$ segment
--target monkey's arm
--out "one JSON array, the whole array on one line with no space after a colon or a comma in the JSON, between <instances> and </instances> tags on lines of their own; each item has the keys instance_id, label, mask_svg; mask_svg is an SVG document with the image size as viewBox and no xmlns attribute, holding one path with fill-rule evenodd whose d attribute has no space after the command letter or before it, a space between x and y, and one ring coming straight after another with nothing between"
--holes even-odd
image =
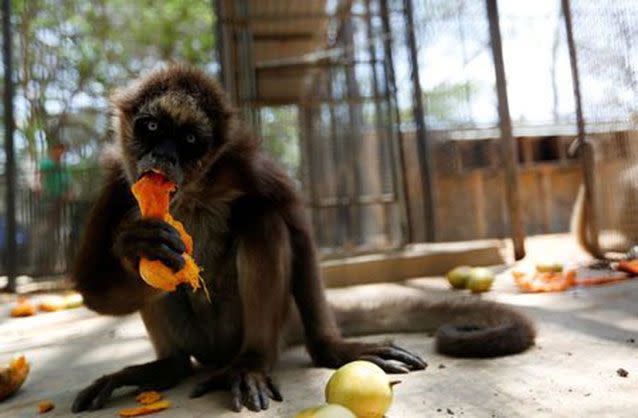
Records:
<instances>
[{"instance_id":1,"label":"monkey's arm","mask_svg":"<svg viewBox=\"0 0 638 418\"><path fill-rule=\"evenodd\" d=\"M243 227L240 232L236 262L237 266L239 290L242 307L242 318L243 338L240 353L230 366L225 377L227 383L221 386L229 388L232 394L232 408L239 413L243 405L253 411L267 410L271 399L281 401L282 397L269 375L278 355L281 333L287 314L289 302L289 283L291 259L290 245L287 227L281 217L273 211L251 208L252 215L241 216ZM209 391L220 389L220 376L215 374L208 380L197 385L190 396L197 397Z\"/></svg>"},{"instance_id":2,"label":"monkey's arm","mask_svg":"<svg viewBox=\"0 0 638 418\"><path fill-rule=\"evenodd\" d=\"M319 267L315 248L306 221L302 218L303 211L300 209L293 212L297 215L289 219L292 242L293 254L292 290L304 327L306 345L315 365L325 367L338 368L344 364L358 359L370 361L378 365L387 372L396 373L405 373L410 370L426 368L426 364L421 358L401 348L389 343L371 344L345 341L342 337L332 311L327 302L323 285L319 272Z\"/></svg>"},{"instance_id":3,"label":"monkey's arm","mask_svg":"<svg viewBox=\"0 0 638 418\"><path fill-rule=\"evenodd\" d=\"M111 173L89 216L84 235L73 267L72 276L78 291L83 295L86 305L99 313L111 315L122 315L137 311L149 297L158 294L157 290L145 284L139 277L137 270L137 262L142 254L151 259L158 259L177 270L184 264L181 253L185 249L178 232L163 221L136 219L136 204L125 180L120 176Z\"/></svg>"}]
</instances>

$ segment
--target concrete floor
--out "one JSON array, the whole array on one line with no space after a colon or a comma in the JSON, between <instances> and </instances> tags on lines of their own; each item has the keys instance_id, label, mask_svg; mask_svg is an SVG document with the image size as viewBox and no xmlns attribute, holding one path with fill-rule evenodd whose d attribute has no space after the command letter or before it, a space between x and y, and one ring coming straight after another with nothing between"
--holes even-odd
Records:
<instances>
[{"instance_id":1,"label":"concrete floor","mask_svg":"<svg viewBox=\"0 0 638 418\"><path fill-rule=\"evenodd\" d=\"M463 416L468 417L562 417L585 416L638 417L638 342L638 319L638 280L595 288L577 289L558 294L526 295L517 293L508 274L497 279L494 290L484 296L519 306L538 321L539 333L536 346L522 355L486 360L462 360L443 357L434 353L432 338L422 335L392 335L403 346L421 354L430 364L425 371L401 376L402 384L395 387L395 400L387 417ZM72 416L68 410L75 393L98 376L130 364L151 360L153 355L138 317L114 318L100 317L84 309L48 314L22 319L8 319L9 304L0 304L0 362L4 363L15 354L25 353L32 365L31 375L18 395L0 405L0 418L37 416L36 405L39 400L52 399L57 408L45 416L52 417ZM323 387L331 374L330 370L310 368L308 358L302 348L293 348L284 353L274 376L280 385L285 401L274 405L260 417L292 417L297 410L323 402ZM164 394L175 406L155 416L162 417L230 417L259 415L246 412L240 415L227 411L230 397L225 393L210 394L193 401L186 395L201 376L197 376ZM416 289L440 296L450 295L444 279L419 279L395 285L384 285L384 291ZM107 409L76 415L94 418L114 417L119 409L136 405L124 389L117 393ZM615 372L621 367L630 374L623 379ZM548 245L538 245L547 251Z\"/></svg>"}]
</instances>

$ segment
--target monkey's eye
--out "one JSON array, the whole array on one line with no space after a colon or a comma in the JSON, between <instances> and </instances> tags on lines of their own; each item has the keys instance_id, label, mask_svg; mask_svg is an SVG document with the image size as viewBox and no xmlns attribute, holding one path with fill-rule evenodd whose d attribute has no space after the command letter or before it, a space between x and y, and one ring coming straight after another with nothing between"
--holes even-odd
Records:
<instances>
[{"instance_id":1,"label":"monkey's eye","mask_svg":"<svg viewBox=\"0 0 638 418\"><path fill-rule=\"evenodd\" d=\"M157 122L158 121L151 120L147 122L146 123L147 130L152 132L157 131L157 130L159 126Z\"/></svg>"},{"instance_id":2,"label":"monkey's eye","mask_svg":"<svg viewBox=\"0 0 638 418\"><path fill-rule=\"evenodd\" d=\"M186 137L186 142L190 144L195 144L196 142L196 138L194 134L188 134Z\"/></svg>"}]
</instances>

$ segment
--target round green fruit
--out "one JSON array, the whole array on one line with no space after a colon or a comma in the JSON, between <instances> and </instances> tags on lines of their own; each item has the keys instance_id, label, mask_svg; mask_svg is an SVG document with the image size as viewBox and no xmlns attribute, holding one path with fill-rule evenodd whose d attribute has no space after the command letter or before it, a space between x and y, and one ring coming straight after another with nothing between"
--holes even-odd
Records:
<instances>
[{"instance_id":1,"label":"round green fruit","mask_svg":"<svg viewBox=\"0 0 638 418\"><path fill-rule=\"evenodd\" d=\"M350 410L359 418L382 418L389 408L393 399L392 385L384 371L376 365L367 361L354 361L343 366L332 375L325 389L326 402L330 404L339 404Z\"/></svg>"},{"instance_id":2,"label":"round green fruit","mask_svg":"<svg viewBox=\"0 0 638 418\"><path fill-rule=\"evenodd\" d=\"M460 266L455 268L447 273L447 278L451 286L456 289L465 289L470 278L471 274L472 268L468 266Z\"/></svg>"},{"instance_id":3,"label":"round green fruit","mask_svg":"<svg viewBox=\"0 0 638 418\"><path fill-rule=\"evenodd\" d=\"M326 405L309 408L303 410L298 413L294 418L357 418L354 413L349 410L342 405L332 404L326 404Z\"/></svg>"},{"instance_id":4,"label":"round green fruit","mask_svg":"<svg viewBox=\"0 0 638 418\"><path fill-rule=\"evenodd\" d=\"M478 293L485 292L490 290L492 285L495 278L494 273L490 269L481 267L472 268L471 272L470 277L467 284L467 288L471 290L472 293Z\"/></svg>"}]
</instances>

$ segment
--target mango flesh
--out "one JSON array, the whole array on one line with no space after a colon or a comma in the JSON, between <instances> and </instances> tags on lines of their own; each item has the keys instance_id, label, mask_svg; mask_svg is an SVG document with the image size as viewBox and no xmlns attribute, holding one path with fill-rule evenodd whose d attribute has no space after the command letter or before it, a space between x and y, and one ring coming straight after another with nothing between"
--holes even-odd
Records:
<instances>
[{"instance_id":1,"label":"mango flesh","mask_svg":"<svg viewBox=\"0 0 638 418\"><path fill-rule=\"evenodd\" d=\"M329 380L325 390L326 402L330 404L339 404L350 410L359 418L381 418L391 406L393 395L392 388L387 375L381 368L371 362L363 361L354 361L343 366L334 373Z\"/></svg>"},{"instance_id":2,"label":"mango flesh","mask_svg":"<svg viewBox=\"0 0 638 418\"><path fill-rule=\"evenodd\" d=\"M179 283L189 283L194 291L200 287L200 269L195 262L192 256L193 250L193 240L186 232L182 224L169 214L170 194L175 191L176 186L159 173L147 173L133 185L131 190L138 203L142 216L146 218L156 218L161 219L173 226L179 233L187 249L183 254L185 265L179 272L174 272L158 260L141 259L139 265L139 272L142 279L151 286L170 292L174 291Z\"/></svg>"},{"instance_id":3,"label":"mango flesh","mask_svg":"<svg viewBox=\"0 0 638 418\"><path fill-rule=\"evenodd\" d=\"M451 286L456 289L462 289L466 288L469 279L471 275L472 268L468 266L460 266L455 268L447 273L447 278Z\"/></svg>"},{"instance_id":4,"label":"mango flesh","mask_svg":"<svg viewBox=\"0 0 638 418\"><path fill-rule=\"evenodd\" d=\"M467 288L469 289L474 293L479 293L484 292L490 290L496 275L489 269L481 267L476 268L472 269L469 280L468 279Z\"/></svg>"},{"instance_id":5,"label":"mango flesh","mask_svg":"<svg viewBox=\"0 0 638 418\"><path fill-rule=\"evenodd\" d=\"M353 412L346 408L340 405L334 404L326 404L326 405L309 408L303 410L298 413L294 418L357 418Z\"/></svg>"}]
</instances>

